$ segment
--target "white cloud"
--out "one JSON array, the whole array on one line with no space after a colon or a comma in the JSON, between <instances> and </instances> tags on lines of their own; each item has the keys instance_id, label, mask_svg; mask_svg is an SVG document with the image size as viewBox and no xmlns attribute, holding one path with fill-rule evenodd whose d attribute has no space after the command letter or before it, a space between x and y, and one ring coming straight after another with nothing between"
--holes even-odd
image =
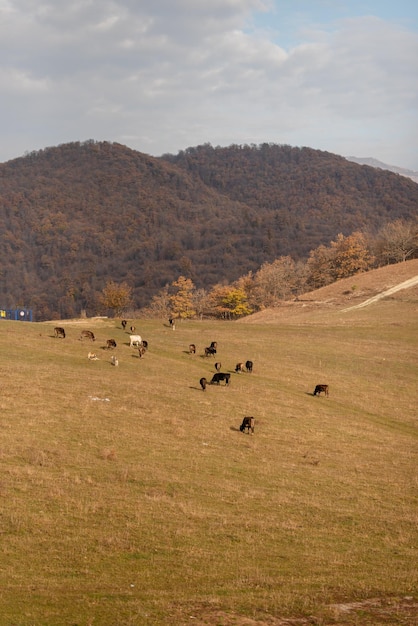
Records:
<instances>
[{"instance_id":1,"label":"white cloud","mask_svg":"<svg viewBox=\"0 0 418 626\"><path fill-rule=\"evenodd\" d=\"M321 28L317 22L310 31L304 23L304 41L288 50L266 29L252 30L253 11L267 11L273 3L260 0L129 0L94 0L39 2L28 0L0 1L0 113L5 129L0 161L29 150L73 140L90 138L120 141L137 150L158 154L209 141L215 144L273 141L324 149L344 154L368 155L418 169L416 158L417 98L418 34L376 17L349 18ZM28 115L30 105L31 125L19 116Z\"/></svg>"}]
</instances>

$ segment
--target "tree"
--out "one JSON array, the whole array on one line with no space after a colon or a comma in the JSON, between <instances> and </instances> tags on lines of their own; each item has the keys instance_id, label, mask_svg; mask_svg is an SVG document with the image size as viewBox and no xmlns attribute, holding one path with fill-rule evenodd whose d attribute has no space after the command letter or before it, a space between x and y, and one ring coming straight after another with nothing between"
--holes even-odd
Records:
<instances>
[{"instance_id":1,"label":"tree","mask_svg":"<svg viewBox=\"0 0 418 626\"><path fill-rule=\"evenodd\" d=\"M170 304L169 285L168 284L156 294L152 298L151 302L148 307L142 308L142 314L146 316L162 318L168 317L171 313Z\"/></svg>"},{"instance_id":2,"label":"tree","mask_svg":"<svg viewBox=\"0 0 418 626\"><path fill-rule=\"evenodd\" d=\"M311 251L306 265L307 271L307 283L311 289L317 289L333 282L333 278L331 268L332 252L330 248L324 245L320 245L319 247Z\"/></svg>"},{"instance_id":3,"label":"tree","mask_svg":"<svg viewBox=\"0 0 418 626\"><path fill-rule=\"evenodd\" d=\"M338 235L336 241L331 242L332 259L331 260L331 273L334 280L336 280L352 276L360 272L367 271L372 266L373 259L364 236L361 232L357 231L346 237L341 234Z\"/></svg>"},{"instance_id":4,"label":"tree","mask_svg":"<svg viewBox=\"0 0 418 626\"><path fill-rule=\"evenodd\" d=\"M196 315L201 316L203 315L208 306L208 292L204 289L198 289L193 292L192 303L193 308L196 312Z\"/></svg>"},{"instance_id":5,"label":"tree","mask_svg":"<svg viewBox=\"0 0 418 626\"><path fill-rule=\"evenodd\" d=\"M132 288L125 282L118 284L113 281L108 281L105 287L99 296L100 303L107 309L111 309L116 317L120 316L127 307L132 305Z\"/></svg>"},{"instance_id":6,"label":"tree","mask_svg":"<svg viewBox=\"0 0 418 626\"><path fill-rule=\"evenodd\" d=\"M217 285L211 290L208 296L209 308L208 312L218 317L226 318L228 319L240 317L251 314L252 310L249 305L247 299L247 295L244 289L235 286Z\"/></svg>"},{"instance_id":7,"label":"tree","mask_svg":"<svg viewBox=\"0 0 418 626\"><path fill-rule=\"evenodd\" d=\"M275 306L279 302L290 298L301 290L301 285L304 281L302 275L300 264L296 264L294 260L289 256L283 256L271 263L264 263L255 275L254 278L259 306L268 307Z\"/></svg>"},{"instance_id":8,"label":"tree","mask_svg":"<svg viewBox=\"0 0 418 626\"><path fill-rule=\"evenodd\" d=\"M223 299L223 304L229 312L229 316L236 317L234 318L242 317L248 315L252 313L252 309L248 306L247 295L243 289L235 288L231 288L225 295Z\"/></svg>"},{"instance_id":9,"label":"tree","mask_svg":"<svg viewBox=\"0 0 418 626\"><path fill-rule=\"evenodd\" d=\"M377 255L386 263L403 262L415 254L418 249L418 223L409 222L404 220L398 219L383 226L379 231L377 237Z\"/></svg>"},{"instance_id":10,"label":"tree","mask_svg":"<svg viewBox=\"0 0 418 626\"><path fill-rule=\"evenodd\" d=\"M196 312L193 307L193 297L194 285L191 279L188 279L181 275L177 280L171 283L171 287L172 293L169 298L171 313L173 319L177 317L181 319L191 318L195 316Z\"/></svg>"}]
</instances>

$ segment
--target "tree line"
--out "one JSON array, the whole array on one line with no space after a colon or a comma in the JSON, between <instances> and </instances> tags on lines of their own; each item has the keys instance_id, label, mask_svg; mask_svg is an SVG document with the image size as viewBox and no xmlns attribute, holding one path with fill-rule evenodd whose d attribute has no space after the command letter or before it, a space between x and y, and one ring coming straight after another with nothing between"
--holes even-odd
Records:
<instances>
[{"instance_id":1,"label":"tree line","mask_svg":"<svg viewBox=\"0 0 418 626\"><path fill-rule=\"evenodd\" d=\"M329 245L321 245L312 251L306 261L294 260L290 255L282 256L270 263L266 262L255 272L249 272L231 283L218 283L208 290L197 288L190 277L180 275L176 280L166 284L152 299L149 305L137 313L144 317L163 317L187 319L203 316L224 319L236 319L267 308L279 306L282 302L348 277L386 265L405 261L418 256L418 221L399 220L384 225L374 237L357 230L347 237L340 233ZM119 284L109 281L100 296L100 303L113 315L120 316L133 305L131 288L126 282Z\"/></svg>"}]
</instances>

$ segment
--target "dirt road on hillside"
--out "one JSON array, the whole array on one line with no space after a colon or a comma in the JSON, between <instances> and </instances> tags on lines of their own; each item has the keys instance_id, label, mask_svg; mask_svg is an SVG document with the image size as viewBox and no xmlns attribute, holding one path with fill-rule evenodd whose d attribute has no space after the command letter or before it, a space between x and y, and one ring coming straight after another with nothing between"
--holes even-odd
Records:
<instances>
[{"instance_id":1,"label":"dirt road on hillside","mask_svg":"<svg viewBox=\"0 0 418 626\"><path fill-rule=\"evenodd\" d=\"M342 312L353 311L351 310L362 308L370 305L385 297L389 296L398 291L412 287L418 285L418 276L416 276L384 291L370 298L359 304L342 310Z\"/></svg>"}]
</instances>

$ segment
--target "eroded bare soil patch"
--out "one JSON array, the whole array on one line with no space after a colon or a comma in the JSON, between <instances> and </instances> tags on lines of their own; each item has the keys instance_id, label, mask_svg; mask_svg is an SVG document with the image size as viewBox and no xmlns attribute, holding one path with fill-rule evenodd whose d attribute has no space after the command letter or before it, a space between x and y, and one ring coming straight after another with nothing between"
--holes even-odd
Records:
<instances>
[{"instance_id":1,"label":"eroded bare soil patch","mask_svg":"<svg viewBox=\"0 0 418 626\"><path fill-rule=\"evenodd\" d=\"M418 626L418 600L413 597L408 596L400 598L375 598L356 602L333 604L328 607L328 617L311 615L307 617L284 617L260 614L252 618L218 610L213 607L196 606L190 611L188 616L174 617L178 625L192 624L196 626Z\"/></svg>"}]
</instances>

